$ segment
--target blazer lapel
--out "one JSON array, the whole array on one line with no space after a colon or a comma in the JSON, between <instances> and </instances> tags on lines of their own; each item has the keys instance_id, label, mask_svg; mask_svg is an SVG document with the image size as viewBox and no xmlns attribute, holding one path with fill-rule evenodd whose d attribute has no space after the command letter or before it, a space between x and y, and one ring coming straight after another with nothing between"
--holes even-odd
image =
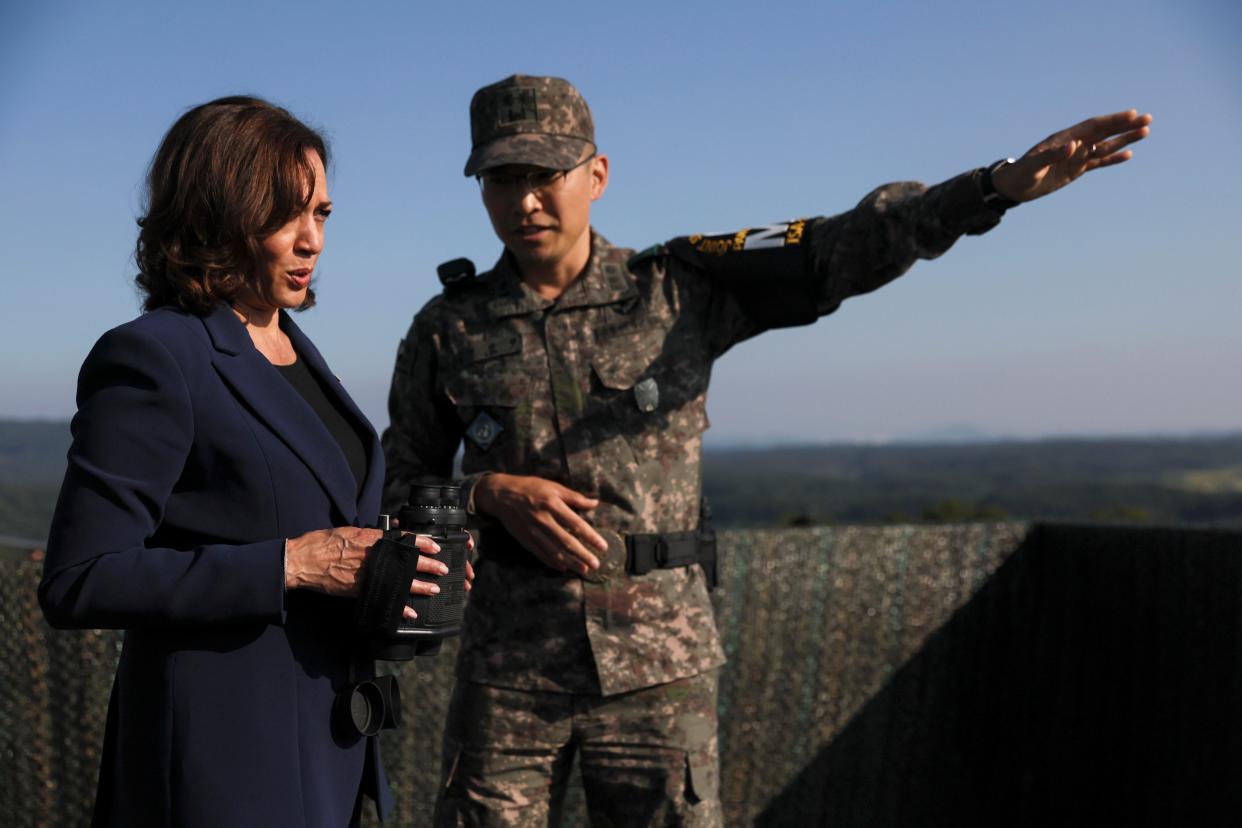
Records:
<instances>
[{"instance_id":1,"label":"blazer lapel","mask_svg":"<svg viewBox=\"0 0 1242 828\"><path fill-rule=\"evenodd\" d=\"M287 445L316 476L347 524L357 521L357 484L339 445L310 406L258 351L246 331L229 306L224 304L202 319L216 349L212 362L221 376L250 411ZM312 346L313 358L303 349L303 357L322 365L322 360ZM299 332L295 347L310 344Z\"/></svg>"},{"instance_id":2,"label":"blazer lapel","mask_svg":"<svg viewBox=\"0 0 1242 828\"><path fill-rule=\"evenodd\" d=\"M358 503L367 503L371 496L379 497L384 477L384 467L381 443L377 432L346 391L337 376L333 374L320 353L287 313L281 311L282 328L290 338L312 372L316 374L327 393L337 398L364 436L367 454L367 473L358 497Z\"/></svg>"}]
</instances>

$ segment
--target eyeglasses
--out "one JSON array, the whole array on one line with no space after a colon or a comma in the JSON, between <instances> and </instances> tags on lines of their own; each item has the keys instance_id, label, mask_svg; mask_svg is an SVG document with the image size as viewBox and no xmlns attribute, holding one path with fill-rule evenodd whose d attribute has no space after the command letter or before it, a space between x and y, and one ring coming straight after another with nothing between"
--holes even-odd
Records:
<instances>
[{"instance_id":1,"label":"eyeglasses","mask_svg":"<svg viewBox=\"0 0 1242 828\"><path fill-rule=\"evenodd\" d=\"M485 195L494 196L518 194L524 196L528 193L542 195L559 189L569 173L594 159L597 155L593 153L570 168L561 170L540 169L528 173L510 174L488 171L475 175L481 190Z\"/></svg>"}]
</instances>

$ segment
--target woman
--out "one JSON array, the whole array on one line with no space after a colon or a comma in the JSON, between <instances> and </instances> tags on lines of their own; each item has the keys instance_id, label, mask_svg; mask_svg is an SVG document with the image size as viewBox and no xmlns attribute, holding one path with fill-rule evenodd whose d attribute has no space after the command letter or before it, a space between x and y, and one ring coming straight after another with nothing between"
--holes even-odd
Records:
<instances>
[{"instance_id":1,"label":"woman","mask_svg":"<svg viewBox=\"0 0 1242 828\"><path fill-rule=\"evenodd\" d=\"M146 314L103 335L82 366L68 467L51 531L39 600L50 623L60 627L123 628L127 631L110 704L95 815L96 825L341 826L357 821L365 794L386 814L391 801L375 741L331 724L332 706L339 688L374 674L352 631L352 601L367 548L381 536L375 525L385 468L377 435L288 313L314 305L311 284L329 213L325 140L282 109L255 98L231 97L204 104L185 113L168 132L149 170L147 214L139 221L137 284L145 296ZM442 575L446 566L421 557L419 571ZM438 588L416 580L410 592L429 594ZM418 538L422 552L439 551L429 537Z\"/></svg>"}]
</instances>

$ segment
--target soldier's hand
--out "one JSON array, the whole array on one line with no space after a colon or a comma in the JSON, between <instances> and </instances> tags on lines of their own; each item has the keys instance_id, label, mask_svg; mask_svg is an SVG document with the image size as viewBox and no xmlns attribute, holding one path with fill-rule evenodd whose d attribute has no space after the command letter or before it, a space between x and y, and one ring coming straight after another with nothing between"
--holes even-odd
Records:
<instances>
[{"instance_id":1,"label":"soldier's hand","mask_svg":"<svg viewBox=\"0 0 1242 828\"><path fill-rule=\"evenodd\" d=\"M1014 201L1025 202L1044 196L1070 183L1088 171L1121 163L1132 158L1132 152L1123 148L1148 136L1152 115L1140 115L1134 109L1107 115L1095 117L1053 134L1033 147L1019 159L996 170L992 181L998 193Z\"/></svg>"},{"instance_id":2,"label":"soldier's hand","mask_svg":"<svg viewBox=\"0 0 1242 828\"><path fill-rule=\"evenodd\" d=\"M478 483L474 493L475 508L480 512L497 518L515 539L547 566L559 571L572 571L583 574L599 567L599 561L591 548L601 551L607 550L607 543L578 512L596 508L600 502L545 478L494 473L484 476Z\"/></svg>"}]
</instances>

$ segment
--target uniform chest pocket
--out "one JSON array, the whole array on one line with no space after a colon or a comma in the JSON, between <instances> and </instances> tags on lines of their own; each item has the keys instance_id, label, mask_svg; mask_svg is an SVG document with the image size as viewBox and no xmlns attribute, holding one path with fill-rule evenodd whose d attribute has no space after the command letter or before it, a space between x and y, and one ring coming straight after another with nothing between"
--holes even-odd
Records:
<instances>
[{"instance_id":1,"label":"uniform chest pocket","mask_svg":"<svg viewBox=\"0 0 1242 828\"><path fill-rule=\"evenodd\" d=\"M637 329L612 329L602 336L597 335L592 362L593 370L603 388L619 391L632 389L659 369L657 362L663 350L664 332L659 326Z\"/></svg>"},{"instance_id":2,"label":"uniform chest pocket","mask_svg":"<svg viewBox=\"0 0 1242 828\"><path fill-rule=\"evenodd\" d=\"M530 380L523 358L521 336L515 332L498 331L466 342L457 350L455 366L449 368L443 376L444 387L463 424L468 453L472 449L487 453L497 451L500 446L513 446L516 437L525 432L530 410L529 400Z\"/></svg>"},{"instance_id":3,"label":"uniform chest pocket","mask_svg":"<svg viewBox=\"0 0 1242 828\"><path fill-rule=\"evenodd\" d=\"M528 396L529 381L519 360L511 360L506 363L497 362L483 370L473 366L459 370L445 379L445 387L450 399L460 409L490 408L509 408L519 406Z\"/></svg>"},{"instance_id":4,"label":"uniform chest pocket","mask_svg":"<svg viewBox=\"0 0 1242 828\"><path fill-rule=\"evenodd\" d=\"M614 416L645 431L698 434L707 428L704 399L709 374L692 348L679 348L664 328L656 326L632 331L609 331L607 337L598 339L592 361L593 372Z\"/></svg>"}]
</instances>

